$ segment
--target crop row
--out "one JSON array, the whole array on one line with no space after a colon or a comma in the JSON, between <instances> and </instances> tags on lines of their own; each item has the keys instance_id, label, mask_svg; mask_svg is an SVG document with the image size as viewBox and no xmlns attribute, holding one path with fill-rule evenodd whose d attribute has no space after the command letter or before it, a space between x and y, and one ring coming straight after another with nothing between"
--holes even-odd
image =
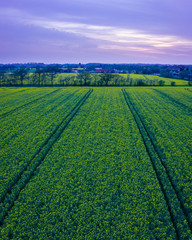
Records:
<instances>
[{"instance_id":1,"label":"crop row","mask_svg":"<svg viewBox=\"0 0 192 240\"><path fill-rule=\"evenodd\" d=\"M18 91L18 89L12 89L11 93L6 96L1 98L0 106L1 112L1 114L7 111L9 111L23 104L24 103L30 102L32 100L39 97L51 92L55 90L55 88L53 89L49 89L47 88L42 91L41 89L37 88L27 88L22 90L25 90L23 91ZM11 91L9 91L7 90L5 91L9 93ZM0 94L2 93L1 91Z\"/></svg>"},{"instance_id":2,"label":"crop row","mask_svg":"<svg viewBox=\"0 0 192 240\"><path fill-rule=\"evenodd\" d=\"M95 89L65 130L60 136L59 140L54 144L42 163L37 169L34 176L20 194L2 227L1 234L3 240L8 236L22 238L57 239L177 239L166 203L136 123L124 100L122 92L118 89Z\"/></svg>"},{"instance_id":3,"label":"crop row","mask_svg":"<svg viewBox=\"0 0 192 240\"><path fill-rule=\"evenodd\" d=\"M192 169L190 164L192 155L191 149L192 145L191 138L192 140L191 116L188 111L181 108L179 104L176 104L157 92L152 92L152 90L142 89L138 90L128 90L129 96L146 127L153 142L154 142L157 151L160 156L170 178L174 186L176 192L181 202L182 207L188 220L191 230L192 228L192 202L190 184L191 186L191 173ZM177 89L178 93L183 89Z\"/></svg>"},{"instance_id":4,"label":"crop row","mask_svg":"<svg viewBox=\"0 0 192 240\"><path fill-rule=\"evenodd\" d=\"M1 109L2 114L1 112L0 117L1 118L2 118L6 116L15 112L16 111L20 110L20 109L25 107L42 99L43 98L44 98L58 91L60 89L56 89L56 90L39 97L34 99L34 96L31 97L26 99L20 96L20 99L24 99L23 100L22 104L18 106L18 104L13 100L12 99L12 103L11 107L7 107L3 108L3 110ZM4 102L3 100L2 102ZM14 105L13 103L14 101Z\"/></svg>"},{"instance_id":5,"label":"crop row","mask_svg":"<svg viewBox=\"0 0 192 240\"><path fill-rule=\"evenodd\" d=\"M188 100L187 98L188 102L184 101L187 99L183 99L183 96L179 96L182 98L177 99L175 95L174 96L170 96L170 93L166 93L165 91L162 91L158 89L155 89L153 90L160 94L164 97L168 99L172 102L174 103L172 104L180 105L178 106L184 109L184 110L189 112L192 113L191 101L192 99L188 98ZM186 98L186 95L185 96Z\"/></svg>"},{"instance_id":6,"label":"crop row","mask_svg":"<svg viewBox=\"0 0 192 240\"><path fill-rule=\"evenodd\" d=\"M188 85L188 81L178 79L166 78L153 75L137 74L129 74L129 78L132 79L133 83L139 81L137 80L141 80L146 83L147 83L148 86L153 85L151 86L155 85L159 85L159 81L161 81L166 85L171 85L172 81L173 83L174 81L175 85ZM125 74L122 75L126 76Z\"/></svg>"},{"instance_id":7,"label":"crop row","mask_svg":"<svg viewBox=\"0 0 192 240\"><path fill-rule=\"evenodd\" d=\"M187 239L192 236L191 235L190 226L188 215L180 198L177 192L174 184L167 169L162 160L158 150L144 123L142 119L136 110L129 97L126 91L122 90L126 101L128 106L132 113L139 129L145 145L147 151L149 155L155 172L165 198L170 214L171 218L177 234L178 239Z\"/></svg>"},{"instance_id":8,"label":"crop row","mask_svg":"<svg viewBox=\"0 0 192 240\"><path fill-rule=\"evenodd\" d=\"M53 95L49 95L49 99L41 101L35 103L29 107L26 107L18 112L4 119L1 123L1 139L0 143L1 151L2 164L1 173L1 178L3 178L3 183L1 179L1 187L3 186L3 190L1 189L1 199L7 191L7 187L9 188L13 185L15 181L20 175L24 166L28 163L29 159L32 158L37 150L45 140L45 139L55 127L55 123L58 123L59 119L59 110L63 115L62 108L69 108L70 100L75 101L74 95L78 91L71 92L67 95L63 90L61 94ZM53 116L58 116L53 126ZM39 134L43 132L43 136L40 139ZM24 155L22 158L22 153Z\"/></svg>"},{"instance_id":9,"label":"crop row","mask_svg":"<svg viewBox=\"0 0 192 240\"><path fill-rule=\"evenodd\" d=\"M3 221L17 199L21 191L27 184L34 174L37 168L42 162L52 147L55 142L57 141L61 134L75 115L88 97L92 92L92 90L89 90L80 100L71 110L57 126L54 130L46 140L41 147L34 156L28 163L15 181L14 186L13 184L7 193L3 198L3 202L1 205L2 211L0 217L0 221L3 225Z\"/></svg>"},{"instance_id":10,"label":"crop row","mask_svg":"<svg viewBox=\"0 0 192 240\"><path fill-rule=\"evenodd\" d=\"M20 93L28 90L28 88L23 88L25 89L19 88L5 88L1 87L0 90L0 97L1 99L9 97L12 95L14 95L14 97L17 93L21 94Z\"/></svg>"},{"instance_id":11,"label":"crop row","mask_svg":"<svg viewBox=\"0 0 192 240\"><path fill-rule=\"evenodd\" d=\"M18 177L30 160L42 145L47 138L54 130L61 121L70 111L79 100L83 97L87 90L82 90L78 92L75 90L67 91L63 91L56 93L59 95L49 96L51 98L45 102L44 101L32 104L35 105L21 109L17 115L13 114L6 117L1 123L1 143L0 141L1 151L0 155L1 161L1 167L0 174L1 178L0 183L1 197L3 196ZM46 109L45 104L48 104ZM53 99L56 98L56 101Z\"/></svg>"},{"instance_id":12,"label":"crop row","mask_svg":"<svg viewBox=\"0 0 192 240\"><path fill-rule=\"evenodd\" d=\"M54 111L58 111L58 108L62 109L62 105L70 103L71 99L76 101L80 97L80 93L77 89L73 91L65 91L63 90L47 96L38 101L36 101L24 107L1 120L1 125L2 133L0 141L0 146L1 148L8 144L9 143L13 143L18 136L18 134L21 135L26 132L26 128L27 129L30 127L31 130L36 127L34 123L34 121L38 121L39 123L41 122L41 118L43 118L47 117L49 122L49 116L53 117L54 115ZM66 111L68 111L67 108ZM14 124L13 122L14 119Z\"/></svg>"}]
</instances>

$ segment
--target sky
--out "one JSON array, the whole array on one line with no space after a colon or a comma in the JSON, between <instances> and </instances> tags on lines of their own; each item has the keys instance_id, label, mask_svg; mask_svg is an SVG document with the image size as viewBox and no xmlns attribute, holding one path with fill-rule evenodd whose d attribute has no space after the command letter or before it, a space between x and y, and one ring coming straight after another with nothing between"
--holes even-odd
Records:
<instances>
[{"instance_id":1,"label":"sky","mask_svg":"<svg viewBox=\"0 0 192 240\"><path fill-rule=\"evenodd\" d=\"M192 16L191 12L192 8L192 0L98 0L96 1L90 0L3 0L0 3L0 63L22 63L33 62L56 63L137 63L184 64L192 64Z\"/></svg>"}]
</instances>

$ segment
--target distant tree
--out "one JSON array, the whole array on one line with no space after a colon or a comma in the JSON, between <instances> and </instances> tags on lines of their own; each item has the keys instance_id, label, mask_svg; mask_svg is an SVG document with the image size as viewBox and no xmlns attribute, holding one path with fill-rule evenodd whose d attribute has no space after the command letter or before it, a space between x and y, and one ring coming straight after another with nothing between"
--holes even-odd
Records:
<instances>
[{"instance_id":1,"label":"distant tree","mask_svg":"<svg viewBox=\"0 0 192 240\"><path fill-rule=\"evenodd\" d=\"M144 67L142 71L143 74L151 74L152 72L150 67Z\"/></svg>"},{"instance_id":2,"label":"distant tree","mask_svg":"<svg viewBox=\"0 0 192 240\"><path fill-rule=\"evenodd\" d=\"M130 74L127 74L127 78L126 81L129 86L130 84Z\"/></svg>"},{"instance_id":3,"label":"distant tree","mask_svg":"<svg viewBox=\"0 0 192 240\"><path fill-rule=\"evenodd\" d=\"M93 81L94 81L93 85L96 85L94 86L99 85L99 82L100 78L98 73L93 73L95 74L92 74Z\"/></svg>"},{"instance_id":4,"label":"distant tree","mask_svg":"<svg viewBox=\"0 0 192 240\"><path fill-rule=\"evenodd\" d=\"M145 80L140 79L138 80L136 85L139 86L146 86L147 84L143 81Z\"/></svg>"},{"instance_id":5,"label":"distant tree","mask_svg":"<svg viewBox=\"0 0 192 240\"><path fill-rule=\"evenodd\" d=\"M60 78L59 81L62 86L66 86L65 85L67 86L68 85L76 85L75 80L75 76L69 76L71 75L64 77L65 78Z\"/></svg>"},{"instance_id":6,"label":"distant tree","mask_svg":"<svg viewBox=\"0 0 192 240\"><path fill-rule=\"evenodd\" d=\"M184 70L179 73L181 79L183 79L190 80L190 76L191 78L189 70Z\"/></svg>"},{"instance_id":7,"label":"distant tree","mask_svg":"<svg viewBox=\"0 0 192 240\"><path fill-rule=\"evenodd\" d=\"M62 86L66 85L63 83L65 82L63 78L60 78L59 81L60 85Z\"/></svg>"},{"instance_id":8,"label":"distant tree","mask_svg":"<svg viewBox=\"0 0 192 240\"><path fill-rule=\"evenodd\" d=\"M130 82L129 85L132 86L133 84L133 80L134 79L130 78Z\"/></svg>"},{"instance_id":9,"label":"distant tree","mask_svg":"<svg viewBox=\"0 0 192 240\"><path fill-rule=\"evenodd\" d=\"M80 74L79 72L76 78L77 79L80 81L80 85L82 85L87 86L89 81L91 80L91 73L87 72L81 72Z\"/></svg>"},{"instance_id":10,"label":"distant tree","mask_svg":"<svg viewBox=\"0 0 192 240\"><path fill-rule=\"evenodd\" d=\"M175 86L176 84L176 82L172 81L171 84L171 86Z\"/></svg>"},{"instance_id":11,"label":"distant tree","mask_svg":"<svg viewBox=\"0 0 192 240\"><path fill-rule=\"evenodd\" d=\"M163 69L160 71L160 75L161 77L170 78L172 77L172 71L171 71L168 69Z\"/></svg>"},{"instance_id":12,"label":"distant tree","mask_svg":"<svg viewBox=\"0 0 192 240\"><path fill-rule=\"evenodd\" d=\"M101 81L104 82L105 82L105 86L108 86L109 80L110 82L113 78L114 77L112 73L101 73L100 76Z\"/></svg>"},{"instance_id":13,"label":"distant tree","mask_svg":"<svg viewBox=\"0 0 192 240\"><path fill-rule=\"evenodd\" d=\"M3 69L0 69L0 87L1 87L3 82L5 78L5 73L7 72Z\"/></svg>"},{"instance_id":14,"label":"distant tree","mask_svg":"<svg viewBox=\"0 0 192 240\"><path fill-rule=\"evenodd\" d=\"M188 81L188 85L191 86L192 86L192 81Z\"/></svg>"},{"instance_id":15,"label":"distant tree","mask_svg":"<svg viewBox=\"0 0 192 240\"><path fill-rule=\"evenodd\" d=\"M158 83L159 86L164 86L165 85L165 81L163 80L159 80Z\"/></svg>"},{"instance_id":16,"label":"distant tree","mask_svg":"<svg viewBox=\"0 0 192 240\"><path fill-rule=\"evenodd\" d=\"M114 82L115 86L119 85L121 81L122 82L124 79L121 75L117 74L116 76L116 73L113 77Z\"/></svg>"},{"instance_id":17,"label":"distant tree","mask_svg":"<svg viewBox=\"0 0 192 240\"><path fill-rule=\"evenodd\" d=\"M157 79L153 79L152 82L153 87L154 86L159 84L159 80ZM165 81L160 83L164 84L162 85L165 85Z\"/></svg>"},{"instance_id":18,"label":"distant tree","mask_svg":"<svg viewBox=\"0 0 192 240\"><path fill-rule=\"evenodd\" d=\"M37 73L33 73L31 77L31 81L33 86L37 85L38 76Z\"/></svg>"},{"instance_id":19,"label":"distant tree","mask_svg":"<svg viewBox=\"0 0 192 240\"><path fill-rule=\"evenodd\" d=\"M59 71L59 66L57 65L51 65L47 66L45 69L44 67L44 71L47 75L48 76L50 77L50 81L52 86L53 86L53 82L55 77L56 77L56 75Z\"/></svg>"},{"instance_id":20,"label":"distant tree","mask_svg":"<svg viewBox=\"0 0 192 240\"><path fill-rule=\"evenodd\" d=\"M56 77L56 73L51 72L47 74L49 75L47 76L50 76L51 86L53 86L53 82L55 77Z\"/></svg>"},{"instance_id":21,"label":"distant tree","mask_svg":"<svg viewBox=\"0 0 192 240\"><path fill-rule=\"evenodd\" d=\"M38 76L38 85L40 88L41 82L41 76L44 72L43 69L36 69L36 72L35 72Z\"/></svg>"},{"instance_id":22,"label":"distant tree","mask_svg":"<svg viewBox=\"0 0 192 240\"><path fill-rule=\"evenodd\" d=\"M68 85L70 80L70 78L71 77L67 76L62 79L60 79L60 84L64 86L64 85Z\"/></svg>"},{"instance_id":23,"label":"distant tree","mask_svg":"<svg viewBox=\"0 0 192 240\"><path fill-rule=\"evenodd\" d=\"M12 86L13 85L17 85L15 84L19 85L17 84L18 82L18 78L15 74L14 71L13 73L9 73L7 76L6 83L6 85Z\"/></svg>"},{"instance_id":24,"label":"distant tree","mask_svg":"<svg viewBox=\"0 0 192 240\"><path fill-rule=\"evenodd\" d=\"M23 67L16 69L16 71L14 72L14 76L17 80L18 77L20 81L20 85L23 86L23 81L28 72L26 68L24 67Z\"/></svg>"},{"instance_id":25,"label":"distant tree","mask_svg":"<svg viewBox=\"0 0 192 240\"><path fill-rule=\"evenodd\" d=\"M50 85L50 75L46 72L45 71L43 68L43 72L41 78L41 85L46 86L44 85L48 85L46 84Z\"/></svg>"},{"instance_id":26,"label":"distant tree","mask_svg":"<svg viewBox=\"0 0 192 240\"><path fill-rule=\"evenodd\" d=\"M75 76L71 76L69 77L70 79L71 85L77 85L77 83L75 79L76 79Z\"/></svg>"}]
</instances>

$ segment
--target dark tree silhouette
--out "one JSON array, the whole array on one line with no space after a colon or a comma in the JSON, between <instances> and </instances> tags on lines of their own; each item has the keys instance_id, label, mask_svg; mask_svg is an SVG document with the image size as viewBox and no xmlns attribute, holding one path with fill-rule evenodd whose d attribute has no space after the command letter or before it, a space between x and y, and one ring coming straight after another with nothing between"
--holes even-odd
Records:
<instances>
[{"instance_id":1,"label":"dark tree silhouette","mask_svg":"<svg viewBox=\"0 0 192 240\"><path fill-rule=\"evenodd\" d=\"M20 82L20 85L23 86L23 81L28 72L26 68L24 67L23 67L16 69L16 71L14 72L14 76L15 78L19 78Z\"/></svg>"},{"instance_id":2,"label":"dark tree silhouette","mask_svg":"<svg viewBox=\"0 0 192 240\"><path fill-rule=\"evenodd\" d=\"M42 69L37 69L35 73L38 75L38 84L39 88L41 84L41 75L43 74L44 70Z\"/></svg>"},{"instance_id":3,"label":"dark tree silhouette","mask_svg":"<svg viewBox=\"0 0 192 240\"><path fill-rule=\"evenodd\" d=\"M44 70L45 74L46 72L47 74L50 78L51 84L53 87L53 83L55 76L56 78L56 75L59 71L59 66L57 65L51 65L47 66Z\"/></svg>"},{"instance_id":4,"label":"dark tree silhouette","mask_svg":"<svg viewBox=\"0 0 192 240\"><path fill-rule=\"evenodd\" d=\"M77 78L80 82L81 83L85 86L89 85L88 84L88 82L91 78L91 73L87 72L82 72L78 74L77 77Z\"/></svg>"},{"instance_id":5,"label":"dark tree silhouette","mask_svg":"<svg viewBox=\"0 0 192 240\"><path fill-rule=\"evenodd\" d=\"M108 86L109 80L110 82L113 78L114 77L112 73L101 73L100 76L101 81L104 82L105 82L105 86Z\"/></svg>"}]
</instances>

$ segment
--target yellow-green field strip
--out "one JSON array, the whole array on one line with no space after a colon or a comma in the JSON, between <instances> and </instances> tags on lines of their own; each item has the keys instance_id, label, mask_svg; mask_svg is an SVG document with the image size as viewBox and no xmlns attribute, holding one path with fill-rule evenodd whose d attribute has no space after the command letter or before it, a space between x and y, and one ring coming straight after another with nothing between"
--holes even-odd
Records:
<instances>
[{"instance_id":1,"label":"yellow-green field strip","mask_svg":"<svg viewBox=\"0 0 192 240\"><path fill-rule=\"evenodd\" d=\"M1 209L3 209L0 216L0 224L2 225L5 218L10 210L14 205L14 203L17 199L22 189L24 189L27 184L33 175L37 168L42 162L52 147L53 145L58 139L70 122L93 91L91 88L78 102L67 115L56 127L52 133L50 135L45 141L35 154L30 160L23 170L19 174L16 179L14 183L12 183L5 193L1 195Z\"/></svg>"},{"instance_id":2,"label":"yellow-green field strip","mask_svg":"<svg viewBox=\"0 0 192 240\"><path fill-rule=\"evenodd\" d=\"M192 108L183 103L172 97L166 93L161 91L162 90L156 89L152 89L155 91L159 94L173 102L173 104L176 104L180 106L178 107L181 107L186 110L192 113Z\"/></svg>"},{"instance_id":3,"label":"yellow-green field strip","mask_svg":"<svg viewBox=\"0 0 192 240\"><path fill-rule=\"evenodd\" d=\"M166 202L176 234L178 239L186 239L186 235L191 240L192 227L191 229L192 224L189 217L187 212L181 199L177 192L176 188L166 167L162 160L158 150L151 137L142 119L135 108L125 89L122 89L123 94L126 102L137 124L138 128L143 140L147 152L149 156L154 170L158 180Z\"/></svg>"},{"instance_id":4,"label":"yellow-green field strip","mask_svg":"<svg viewBox=\"0 0 192 240\"><path fill-rule=\"evenodd\" d=\"M8 94L6 90L5 94L2 94L2 92L0 92L0 96L1 94L0 98L2 99L8 96L14 95L18 93L20 93L28 90L26 89L21 89L23 90L19 89L18 90L17 92L14 88L14 92L9 92ZM2 90L1 89L1 91L2 91Z\"/></svg>"},{"instance_id":5,"label":"yellow-green field strip","mask_svg":"<svg viewBox=\"0 0 192 240\"><path fill-rule=\"evenodd\" d=\"M46 97L59 91L59 89L58 89L54 91L44 95L38 98L36 98L33 100L28 102L13 109L9 111L5 112L1 114L0 115L0 119L10 114L11 114L16 111L24 107L26 107L26 106L36 102L36 101L41 100L41 99Z\"/></svg>"}]
</instances>

